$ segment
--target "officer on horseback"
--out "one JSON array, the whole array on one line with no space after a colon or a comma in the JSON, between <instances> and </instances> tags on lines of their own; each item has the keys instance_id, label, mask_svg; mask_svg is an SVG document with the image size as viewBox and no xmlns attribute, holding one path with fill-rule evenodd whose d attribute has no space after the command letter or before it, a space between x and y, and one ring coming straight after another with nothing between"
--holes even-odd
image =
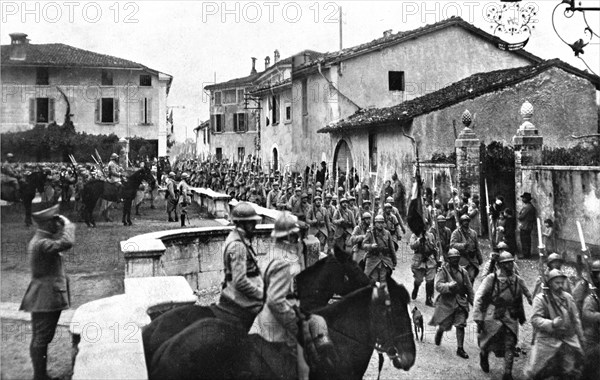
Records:
<instances>
[{"instance_id":1,"label":"officer on horseback","mask_svg":"<svg viewBox=\"0 0 600 380\"><path fill-rule=\"evenodd\" d=\"M123 169L118 162L119 156L115 153L111 153L110 161L107 165L107 182L115 184L115 185L120 193L122 184L121 180Z\"/></svg>"},{"instance_id":2,"label":"officer on horseback","mask_svg":"<svg viewBox=\"0 0 600 380\"><path fill-rule=\"evenodd\" d=\"M222 312L221 318L242 326L248 332L256 316L263 306L263 280L258 265L256 254L250 243L256 225L261 218L250 204L245 202L241 202L232 210L232 217L235 227L227 237L223 254L225 278L220 298L217 305L218 311Z\"/></svg>"},{"instance_id":3,"label":"officer on horseback","mask_svg":"<svg viewBox=\"0 0 600 380\"><path fill-rule=\"evenodd\" d=\"M270 259L263 269L265 288L265 305L258 315L251 331L260 335L263 339L279 346L286 363L279 368L286 373L280 375L284 378L308 379L309 368L305 360L304 349L308 349L308 355L316 355L332 342L328 338L326 321L321 317L312 314L300 333L304 335L304 348L298 343L299 331L299 320L302 316L298 309L299 303L295 279L298 274L306 268L306 259L300 235L300 230L297 217L289 212L285 212L275 221L274 229L271 235L275 241Z\"/></svg>"},{"instance_id":4,"label":"officer on horseback","mask_svg":"<svg viewBox=\"0 0 600 380\"><path fill-rule=\"evenodd\" d=\"M5 162L2 164L1 168L2 178L2 182L8 183L12 187L15 189L15 193L18 193L19 189L19 184L18 180L20 176L17 172L14 166L14 157L12 153L7 153Z\"/></svg>"}]
</instances>

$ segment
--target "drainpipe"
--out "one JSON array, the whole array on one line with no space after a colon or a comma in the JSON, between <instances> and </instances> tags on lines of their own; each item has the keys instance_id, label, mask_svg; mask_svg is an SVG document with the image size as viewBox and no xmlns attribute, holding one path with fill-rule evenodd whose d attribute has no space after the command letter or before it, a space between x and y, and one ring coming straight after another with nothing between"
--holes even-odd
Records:
<instances>
[{"instance_id":1,"label":"drainpipe","mask_svg":"<svg viewBox=\"0 0 600 380\"><path fill-rule=\"evenodd\" d=\"M337 93L345 98L351 103L359 110L363 109L362 108L354 102L354 101L344 94L322 73L320 61L317 65L318 71L321 76L325 79L332 88L334 88Z\"/></svg>"}]
</instances>

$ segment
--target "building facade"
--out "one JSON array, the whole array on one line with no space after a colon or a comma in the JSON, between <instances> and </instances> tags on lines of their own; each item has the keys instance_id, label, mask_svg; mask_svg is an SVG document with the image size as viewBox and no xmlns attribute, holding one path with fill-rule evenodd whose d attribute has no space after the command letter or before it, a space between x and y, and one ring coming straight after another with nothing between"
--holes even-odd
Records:
<instances>
[{"instance_id":1,"label":"building facade","mask_svg":"<svg viewBox=\"0 0 600 380\"><path fill-rule=\"evenodd\" d=\"M172 80L172 76L131 61L80 49L64 44L30 44L25 33L12 33L10 45L1 45L1 73L3 84L0 124L3 132L16 132L31 129L37 124L64 123L68 103L71 118L77 131L92 134L115 134L121 138L137 137L158 141L159 155L166 155L167 128L166 123L166 102Z\"/></svg>"}]
</instances>

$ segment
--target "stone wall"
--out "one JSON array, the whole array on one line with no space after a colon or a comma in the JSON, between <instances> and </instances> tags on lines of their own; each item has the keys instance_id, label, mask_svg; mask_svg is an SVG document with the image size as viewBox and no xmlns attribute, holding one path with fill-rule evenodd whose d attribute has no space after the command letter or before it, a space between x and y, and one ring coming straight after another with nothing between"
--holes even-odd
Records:
<instances>
[{"instance_id":1,"label":"stone wall","mask_svg":"<svg viewBox=\"0 0 600 380\"><path fill-rule=\"evenodd\" d=\"M518 194L529 191L534 199L533 203L538 211L538 217L543 221L548 218L554 221L557 234L557 245L556 249L559 253L568 254L569 259L574 259L574 254L581 251L576 221L580 221L587 247L594 256L600 256L600 197L600 167L572 167L550 166L523 166L521 170L522 176L521 187L516 189ZM534 232L532 239L533 244L537 244L537 232Z\"/></svg>"}]
</instances>

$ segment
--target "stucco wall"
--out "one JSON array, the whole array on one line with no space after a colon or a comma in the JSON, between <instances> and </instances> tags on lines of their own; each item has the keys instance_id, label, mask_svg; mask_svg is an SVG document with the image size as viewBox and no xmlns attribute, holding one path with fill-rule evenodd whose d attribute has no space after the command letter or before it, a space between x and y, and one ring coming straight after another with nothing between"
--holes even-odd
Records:
<instances>
[{"instance_id":1,"label":"stucco wall","mask_svg":"<svg viewBox=\"0 0 600 380\"><path fill-rule=\"evenodd\" d=\"M544 145L551 147L563 147L574 145L579 141L570 138L571 134L580 135L597 133L598 121L595 87L588 81L557 68L552 68L535 77L500 91L486 94L475 99L459 103L448 108L417 117L413 122L414 137L423 142L420 151L424 157L429 157L436 152L443 152L447 154L454 151L454 135L452 123L456 119L457 134L462 130L461 116L466 108L476 117L473 128L479 139L487 144L493 141L501 141L506 145L512 145L512 138L523 121L519 110L526 99L534 106L534 114L531 121L544 137Z\"/></svg>"},{"instance_id":2,"label":"stucco wall","mask_svg":"<svg viewBox=\"0 0 600 380\"><path fill-rule=\"evenodd\" d=\"M63 124L67 104L55 87L60 86L70 100L72 117L77 131L93 134L107 134L114 133L120 137L136 136L148 139L159 139L159 130L165 129L166 117L166 81L159 81L158 76L152 74L152 87L139 87L139 75L148 73L134 70L110 70L113 75L113 86L101 86L101 71L97 69L59 68L49 68L49 86L36 85L36 68L3 67L1 71L3 87L0 122L3 132L28 130L34 126L29 123L29 99L39 97L47 97L55 99L55 119L58 124ZM96 124L95 119L96 100L102 97L113 97L119 99L119 124ZM151 98L151 125L140 125L140 98Z\"/></svg>"},{"instance_id":3,"label":"stucco wall","mask_svg":"<svg viewBox=\"0 0 600 380\"><path fill-rule=\"evenodd\" d=\"M217 148L222 148L222 152L223 158L228 158L232 162L238 162L238 147L244 147L246 157L250 154L255 155L256 153L255 138L257 135L257 131L251 131L243 133L229 131L227 132L213 134L210 136L211 140L210 145L211 154L215 154Z\"/></svg>"},{"instance_id":4,"label":"stucco wall","mask_svg":"<svg viewBox=\"0 0 600 380\"><path fill-rule=\"evenodd\" d=\"M600 167L567 167L545 166L531 166L522 168L522 187L516 189L516 193L530 192L534 199L533 203L538 211L538 217L543 221L548 218L554 220L559 240L558 249L559 253L568 253L571 258L581 250L576 223L577 219L581 223L586 243L594 255L600 255L600 196ZM534 231L533 243L537 244L537 239Z\"/></svg>"}]
</instances>

